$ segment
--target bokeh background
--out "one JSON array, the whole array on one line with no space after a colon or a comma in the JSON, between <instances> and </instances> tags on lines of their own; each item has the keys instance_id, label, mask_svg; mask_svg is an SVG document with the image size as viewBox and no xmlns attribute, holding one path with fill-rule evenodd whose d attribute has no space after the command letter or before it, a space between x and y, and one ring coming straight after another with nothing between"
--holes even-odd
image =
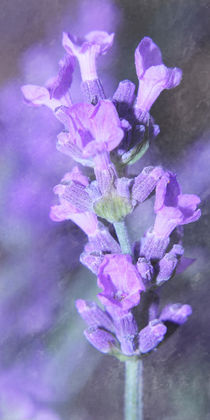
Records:
<instances>
[{"instance_id":1,"label":"bokeh background","mask_svg":"<svg viewBox=\"0 0 210 420\"><path fill-rule=\"evenodd\" d=\"M97 291L94 276L79 264L79 256L85 244L85 236L71 221L57 224L49 220L49 207L54 203L53 187L72 166L72 162L55 149L56 136L62 128L47 108L33 109L24 105L19 86L26 83L41 84L57 73L57 63L63 54L61 39L63 29L81 36L90 30L99 29L116 32L115 45L108 55L100 59L99 71L108 96L112 95L120 80L127 78L137 83L134 64L134 49L143 36L150 36L160 46L166 64L183 68L183 81L176 90L163 92L151 110L162 132L141 162L132 167L131 172L137 174L144 165L160 164L176 172L185 192L200 194L202 201L202 217L199 222L185 227L185 256L196 257L196 262L182 275L177 276L165 286L162 303L177 301L192 304L193 314L188 323L181 328L161 347L144 360L144 420L210 420L210 276L209 272L210 232L210 39L210 0L1 0L0 34L0 255L0 420L119 420L123 418L123 389L124 373L123 364L110 357L101 355L85 341L83 334L84 325L75 310L74 301L78 298L94 299ZM132 239L136 241L153 221L152 201L137 209L128 221ZM78 70L71 90L75 101L81 100Z\"/></svg>"}]
</instances>

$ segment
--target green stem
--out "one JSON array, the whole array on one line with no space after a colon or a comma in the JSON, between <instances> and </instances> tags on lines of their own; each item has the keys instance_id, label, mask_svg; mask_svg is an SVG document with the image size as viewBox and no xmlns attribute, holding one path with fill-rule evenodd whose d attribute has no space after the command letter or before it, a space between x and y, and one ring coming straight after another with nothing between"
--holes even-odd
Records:
<instances>
[{"instance_id":1,"label":"green stem","mask_svg":"<svg viewBox=\"0 0 210 420\"><path fill-rule=\"evenodd\" d=\"M125 420L143 420L143 364L142 360L138 359L139 360L130 360L125 362L125 416Z\"/></svg>"},{"instance_id":2,"label":"green stem","mask_svg":"<svg viewBox=\"0 0 210 420\"><path fill-rule=\"evenodd\" d=\"M114 222L114 226L119 242L121 247L122 253L126 254L130 254L132 253L129 239L125 223L124 221Z\"/></svg>"}]
</instances>

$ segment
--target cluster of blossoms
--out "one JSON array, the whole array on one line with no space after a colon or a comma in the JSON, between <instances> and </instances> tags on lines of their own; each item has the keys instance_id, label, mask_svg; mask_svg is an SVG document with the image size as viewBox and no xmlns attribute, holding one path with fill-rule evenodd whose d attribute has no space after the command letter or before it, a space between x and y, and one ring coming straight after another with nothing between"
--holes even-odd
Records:
<instances>
[{"instance_id":1,"label":"cluster of blossoms","mask_svg":"<svg viewBox=\"0 0 210 420\"><path fill-rule=\"evenodd\" d=\"M57 149L75 160L80 166L75 166L72 171L65 174L60 184L53 189L58 198L58 204L51 207L51 218L55 221L72 220L86 233L88 240L80 259L96 276L100 291L98 298L104 308L99 307L95 302L88 302L81 299L76 302L77 310L87 324L85 335L92 345L102 352L112 354L120 358L130 357L148 353L162 342L167 332L167 326L171 323L178 325L183 324L191 313L191 306L180 303L171 303L159 310L159 292L164 283L188 267L192 260L183 256L184 250L182 244L182 225L198 220L201 213L197 207L200 202L199 196L189 194L182 194L176 175L159 167L146 167L135 178L128 175L129 166L137 161L147 150L151 141L159 134L159 128L150 114L150 109L162 90L174 88L180 83L182 72L177 68L167 68L163 63L160 50L150 38L146 37L140 42L135 51L135 62L139 85L137 94L135 94L135 85L129 80L121 81L112 99L106 99L103 87L97 74L96 59L99 55L107 53L113 43L114 35L101 31L91 31L82 40L64 32L63 45L67 54L61 62L58 76L47 82L45 87L27 85L22 88L24 96L27 102L36 106L45 105L52 109L57 119L66 127L58 136ZM130 245L124 219L139 205L153 194L155 195L154 211L156 216L153 224L138 243ZM79 64L82 78L81 88L84 96L84 102L73 105L69 91L76 60ZM90 177L81 171L82 166L89 167ZM142 298L145 305L139 304Z\"/></svg>"}]
</instances>

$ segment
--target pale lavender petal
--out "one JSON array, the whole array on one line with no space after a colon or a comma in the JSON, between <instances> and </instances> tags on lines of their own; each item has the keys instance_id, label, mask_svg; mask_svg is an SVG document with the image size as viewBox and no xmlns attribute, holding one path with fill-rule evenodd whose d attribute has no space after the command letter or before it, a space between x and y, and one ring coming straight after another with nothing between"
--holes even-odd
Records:
<instances>
[{"instance_id":1,"label":"pale lavender petal","mask_svg":"<svg viewBox=\"0 0 210 420\"><path fill-rule=\"evenodd\" d=\"M169 207L165 206L158 212L157 213L154 225L154 232L156 236L163 237L168 237L177 226L183 224L183 214L178 207Z\"/></svg>"},{"instance_id":2,"label":"pale lavender petal","mask_svg":"<svg viewBox=\"0 0 210 420\"><path fill-rule=\"evenodd\" d=\"M190 305L178 303L174 303L176 304L169 304L163 308L163 309L159 317L161 321L169 321L180 325L184 324L187 320L188 316L192 315L192 309Z\"/></svg>"},{"instance_id":3,"label":"pale lavender petal","mask_svg":"<svg viewBox=\"0 0 210 420\"><path fill-rule=\"evenodd\" d=\"M61 105L59 101L55 99L50 99L50 94L47 88L41 86L33 85L23 85L21 89L25 99L27 103L28 103L35 106L39 106L44 105L52 109L53 110Z\"/></svg>"},{"instance_id":4,"label":"pale lavender petal","mask_svg":"<svg viewBox=\"0 0 210 420\"><path fill-rule=\"evenodd\" d=\"M157 347L159 343L163 340L167 330L166 326L160 321L156 319L156 320L151 321L145 328L140 331L139 336L139 348L141 353L146 353L152 350Z\"/></svg>"}]
</instances>

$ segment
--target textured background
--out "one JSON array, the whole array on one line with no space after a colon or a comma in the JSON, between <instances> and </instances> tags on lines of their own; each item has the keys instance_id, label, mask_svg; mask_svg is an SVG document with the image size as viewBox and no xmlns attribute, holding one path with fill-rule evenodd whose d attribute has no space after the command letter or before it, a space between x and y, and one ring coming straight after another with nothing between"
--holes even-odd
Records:
<instances>
[{"instance_id":1,"label":"textured background","mask_svg":"<svg viewBox=\"0 0 210 420\"><path fill-rule=\"evenodd\" d=\"M100 61L101 74L108 94L112 94L119 80L127 78L137 83L133 57L136 45L144 35L150 36L160 46L166 65L181 67L184 75L181 85L173 91L163 92L151 111L162 131L156 141L141 163L131 169L136 174L143 165L160 164L177 172L185 192L201 194L203 215L200 221L185 228L186 255L198 258L183 276L178 276L166 285L163 294L163 302L176 301L192 304L193 314L188 323L181 328L160 348L144 360L144 404L145 420L210 420L210 373L209 356L210 352L209 269L210 229L209 216L210 194L210 24L210 0L116 0L112 2L91 0L74 2L70 0L1 0L0 33L1 68L0 73L0 133L1 137L0 170L1 217L0 230L0 344L0 419L5 420L28 420L27 404L33 403L36 411L48 409L57 414L56 420L118 420L123 418L123 366L112 358L102 356L86 342L82 334L83 326L74 308L75 298L94 298L96 293L94 277L77 262L85 241L84 235L71 223L54 224L48 219L49 208L54 199L52 189L72 163L55 150L56 135L61 128L48 110L27 108L22 101L19 87L24 83L43 83L50 76L56 73L56 63L63 53L60 45L62 29L81 34L93 29L116 30L116 42L112 52ZM145 204L128 221L132 237L138 240L152 219L152 204ZM73 94L77 100L79 83L77 74ZM43 419L32 414L30 420Z\"/></svg>"}]
</instances>

